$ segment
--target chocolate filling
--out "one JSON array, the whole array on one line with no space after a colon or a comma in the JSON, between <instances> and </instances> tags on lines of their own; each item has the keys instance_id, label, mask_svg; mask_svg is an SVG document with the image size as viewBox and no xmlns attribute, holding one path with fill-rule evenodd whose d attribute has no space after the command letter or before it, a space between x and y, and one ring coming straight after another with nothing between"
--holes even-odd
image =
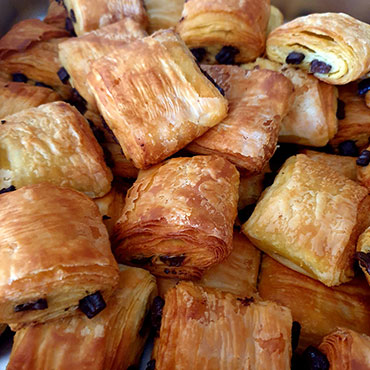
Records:
<instances>
[{"instance_id":1,"label":"chocolate filling","mask_svg":"<svg viewBox=\"0 0 370 370\"><path fill-rule=\"evenodd\" d=\"M370 78L367 78L359 82L358 87L358 93L359 95L363 95L370 91Z\"/></svg>"},{"instance_id":2,"label":"chocolate filling","mask_svg":"<svg viewBox=\"0 0 370 370\"><path fill-rule=\"evenodd\" d=\"M30 311L35 310L43 310L48 308L47 300L45 299L38 299L38 300L34 302L30 302L18 305L14 307L14 312Z\"/></svg>"},{"instance_id":3,"label":"chocolate filling","mask_svg":"<svg viewBox=\"0 0 370 370\"><path fill-rule=\"evenodd\" d=\"M295 351L298 346L301 329L301 325L297 321L293 321L292 329L291 332L292 350L293 351Z\"/></svg>"},{"instance_id":4,"label":"chocolate filling","mask_svg":"<svg viewBox=\"0 0 370 370\"><path fill-rule=\"evenodd\" d=\"M12 81L17 82L21 82L26 83L28 80L27 76L21 73L15 73L13 74L12 75Z\"/></svg>"},{"instance_id":5,"label":"chocolate filling","mask_svg":"<svg viewBox=\"0 0 370 370\"><path fill-rule=\"evenodd\" d=\"M6 122L6 120L1 120L1 124L5 124Z\"/></svg>"},{"instance_id":6,"label":"chocolate filling","mask_svg":"<svg viewBox=\"0 0 370 370\"><path fill-rule=\"evenodd\" d=\"M236 48L232 46L224 46L215 57L216 61L220 64L234 64L235 62L235 57L239 52L240 51Z\"/></svg>"},{"instance_id":7,"label":"chocolate filling","mask_svg":"<svg viewBox=\"0 0 370 370\"><path fill-rule=\"evenodd\" d=\"M325 63L316 59L312 61L310 65L310 72L312 73L316 73L325 74L329 73L332 67L332 66Z\"/></svg>"},{"instance_id":8,"label":"chocolate filling","mask_svg":"<svg viewBox=\"0 0 370 370\"><path fill-rule=\"evenodd\" d=\"M149 361L148 362L146 368L146 370L155 370L156 359L155 361L154 359Z\"/></svg>"},{"instance_id":9,"label":"chocolate filling","mask_svg":"<svg viewBox=\"0 0 370 370\"><path fill-rule=\"evenodd\" d=\"M326 355L316 348L312 346L308 346L302 355L301 362L302 360L302 370L329 370L329 363L327 358Z\"/></svg>"},{"instance_id":10,"label":"chocolate filling","mask_svg":"<svg viewBox=\"0 0 370 370\"><path fill-rule=\"evenodd\" d=\"M9 192L15 191L16 189L14 185L12 185L7 188L3 188L0 190L0 194L6 193Z\"/></svg>"},{"instance_id":11,"label":"chocolate filling","mask_svg":"<svg viewBox=\"0 0 370 370\"><path fill-rule=\"evenodd\" d=\"M99 290L96 292L87 296L79 301L79 309L90 319L94 317L103 310L106 306L106 304Z\"/></svg>"},{"instance_id":12,"label":"chocolate filling","mask_svg":"<svg viewBox=\"0 0 370 370\"><path fill-rule=\"evenodd\" d=\"M337 110L336 115L338 120L343 120L345 117L345 104L342 100L338 99L337 100Z\"/></svg>"},{"instance_id":13,"label":"chocolate filling","mask_svg":"<svg viewBox=\"0 0 370 370\"><path fill-rule=\"evenodd\" d=\"M303 53L295 52L291 52L286 58L286 63L289 64L298 65L305 59L305 55Z\"/></svg>"},{"instance_id":14,"label":"chocolate filling","mask_svg":"<svg viewBox=\"0 0 370 370\"><path fill-rule=\"evenodd\" d=\"M158 333L160 329L163 311L163 309L165 302L160 296L158 296L154 298L151 310L151 325L155 332Z\"/></svg>"},{"instance_id":15,"label":"chocolate filling","mask_svg":"<svg viewBox=\"0 0 370 370\"><path fill-rule=\"evenodd\" d=\"M72 8L70 11L70 16L73 23L76 23L77 22L74 10Z\"/></svg>"},{"instance_id":16,"label":"chocolate filling","mask_svg":"<svg viewBox=\"0 0 370 370\"><path fill-rule=\"evenodd\" d=\"M212 82L212 83L218 90L221 94L223 96L225 96L225 92L224 91L214 80L206 71L199 67L201 71L210 82Z\"/></svg>"},{"instance_id":17,"label":"chocolate filling","mask_svg":"<svg viewBox=\"0 0 370 370\"><path fill-rule=\"evenodd\" d=\"M192 48L190 50L196 59L198 63L201 63L206 54L206 50L203 48Z\"/></svg>"},{"instance_id":18,"label":"chocolate filling","mask_svg":"<svg viewBox=\"0 0 370 370\"><path fill-rule=\"evenodd\" d=\"M357 165L365 167L366 166L370 163L370 151L368 150L363 150L360 155L356 162Z\"/></svg>"},{"instance_id":19,"label":"chocolate filling","mask_svg":"<svg viewBox=\"0 0 370 370\"><path fill-rule=\"evenodd\" d=\"M75 32L74 27L72 21L69 17L67 17L65 23L65 28L70 34L70 35L74 37L77 36Z\"/></svg>"},{"instance_id":20,"label":"chocolate filling","mask_svg":"<svg viewBox=\"0 0 370 370\"><path fill-rule=\"evenodd\" d=\"M356 146L355 142L352 140L348 140L341 143L340 143L338 148L339 150L339 154L343 156L348 156L357 157L359 154L358 149Z\"/></svg>"},{"instance_id":21,"label":"chocolate filling","mask_svg":"<svg viewBox=\"0 0 370 370\"><path fill-rule=\"evenodd\" d=\"M67 102L75 107L82 115L86 112L87 108L86 107L87 103L86 101L79 93L74 87L72 90L72 96Z\"/></svg>"},{"instance_id":22,"label":"chocolate filling","mask_svg":"<svg viewBox=\"0 0 370 370\"><path fill-rule=\"evenodd\" d=\"M355 259L358 260L360 266L366 270L369 275L370 273L370 253L358 252L356 252L355 255Z\"/></svg>"},{"instance_id":23,"label":"chocolate filling","mask_svg":"<svg viewBox=\"0 0 370 370\"><path fill-rule=\"evenodd\" d=\"M139 257L131 259L130 262L133 264L141 266L144 266L152 263L152 260L153 256L149 257Z\"/></svg>"},{"instance_id":24,"label":"chocolate filling","mask_svg":"<svg viewBox=\"0 0 370 370\"><path fill-rule=\"evenodd\" d=\"M68 81L70 76L69 75L65 68L63 67L61 67L58 71L57 73L60 80L63 84L67 84Z\"/></svg>"},{"instance_id":25,"label":"chocolate filling","mask_svg":"<svg viewBox=\"0 0 370 370\"><path fill-rule=\"evenodd\" d=\"M35 86L47 88L52 89L52 88L51 86L46 84L42 82L35 82Z\"/></svg>"},{"instance_id":26,"label":"chocolate filling","mask_svg":"<svg viewBox=\"0 0 370 370\"><path fill-rule=\"evenodd\" d=\"M104 220L108 220L112 218L111 217L106 215L103 215L102 219Z\"/></svg>"},{"instance_id":27,"label":"chocolate filling","mask_svg":"<svg viewBox=\"0 0 370 370\"><path fill-rule=\"evenodd\" d=\"M242 305L247 307L252 303L254 302L254 298L252 297L246 297L242 298L237 298L237 300L241 302Z\"/></svg>"},{"instance_id":28,"label":"chocolate filling","mask_svg":"<svg viewBox=\"0 0 370 370\"><path fill-rule=\"evenodd\" d=\"M160 261L161 261L167 265L173 267L180 267L182 264L186 256L184 255L180 255L182 256L160 256Z\"/></svg>"}]
</instances>

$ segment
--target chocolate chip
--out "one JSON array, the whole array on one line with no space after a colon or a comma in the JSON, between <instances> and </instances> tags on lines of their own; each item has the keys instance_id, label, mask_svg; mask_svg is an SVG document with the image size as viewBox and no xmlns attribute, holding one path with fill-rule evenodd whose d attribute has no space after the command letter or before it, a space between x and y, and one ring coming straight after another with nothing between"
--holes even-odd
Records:
<instances>
[{"instance_id":1,"label":"chocolate chip","mask_svg":"<svg viewBox=\"0 0 370 370\"><path fill-rule=\"evenodd\" d=\"M332 66L325 63L316 59L312 61L310 65L310 72L312 73L316 73L325 74L329 73L332 67Z\"/></svg>"},{"instance_id":2,"label":"chocolate chip","mask_svg":"<svg viewBox=\"0 0 370 370\"><path fill-rule=\"evenodd\" d=\"M292 349L292 351L295 351L298 346L301 329L301 325L297 321L293 321L291 333Z\"/></svg>"},{"instance_id":3,"label":"chocolate chip","mask_svg":"<svg viewBox=\"0 0 370 370\"><path fill-rule=\"evenodd\" d=\"M131 263L136 265L143 266L150 264L151 264L153 256L149 257L140 257L134 258L130 260Z\"/></svg>"},{"instance_id":4,"label":"chocolate chip","mask_svg":"<svg viewBox=\"0 0 370 370\"><path fill-rule=\"evenodd\" d=\"M163 309L165 302L160 296L158 296L154 298L151 310L151 324L153 329L157 332L159 332L161 325L162 316L163 312Z\"/></svg>"},{"instance_id":5,"label":"chocolate chip","mask_svg":"<svg viewBox=\"0 0 370 370\"><path fill-rule=\"evenodd\" d=\"M87 103L86 101L79 93L74 87L72 90L72 96L67 102L75 107L82 115L86 112L87 108L86 107Z\"/></svg>"},{"instance_id":6,"label":"chocolate chip","mask_svg":"<svg viewBox=\"0 0 370 370\"><path fill-rule=\"evenodd\" d=\"M43 310L48 308L47 300L45 299L38 299L37 301L33 302L29 302L15 306L14 308L14 312L30 311L37 310Z\"/></svg>"},{"instance_id":7,"label":"chocolate chip","mask_svg":"<svg viewBox=\"0 0 370 370\"><path fill-rule=\"evenodd\" d=\"M60 80L63 84L66 84L68 81L70 77L68 73L64 67L61 67L58 71L57 73Z\"/></svg>"},{"instance_id":8,"label":"chocolate chip","mask_svg":"<svg viewBox=\"0 0 370 370\"><path fill-rule=\"evenodd\" d=\"M355 142L352 140L348 140L341 143L340 143L338 148L339 150L339 154L343 156L348 156L357 157L359 154L358 149L356 146Z\"/></svg>"},{"instance_id":9,"label":"chocolate chip","mask_svg":"<svg viewBox=\"0 0 370 370\"><path fill-rule=\"evenodd\" d=\"M180 267L182 264L186 256L184 255L180 255L182 256L160 256L160 260L167 265L173 267Z\"/></svg>"},{"instance_id":10,"label":"chocolate chip","mask_svg":"<svg viewBox=\"0 0 370 370\"><path fill-rule=\"evenodd\" d=\"M70 35L74 37L77 36L75 32L74 27L72 21L69 17L67 17L65 23L65 28L70 34Z\"/></svg>"},{"instance_id":11,"label":"chocolate chip","mask_svg":"<svg viewBox=\"0 0 370 370\"><path fill-rule=\"evenodd\" d=\"M367 78L359 82L358 87L358 93L359 95L363 95L370 91L370 78Z\"/></svg>"},{"instance_id":12,"label":"chocolate chip","mask_svg":"<svg viewBox=\"0 0 370 370\"><path fill-rule=\"evenodd\" d=\"M112 218L111 217L106 215L103 215L102 219L104 220L108 220Z\"/></svg>"},{"instance_id":13,"label":"chocolate chip","mask_svg":"<svg viewBox=\"0 0 370 370\"><path fill-rule=\"evenodd\" d=\"M180 22L182 22L184 19L184 17L181 17L179 21Z\"/></svg>"},{"instance_id":14,"label":"chocolate chip","mask_svg":"<svg viewBox=\"0 0 370 370\"><path fill-rule=\"evenodd\" d=\"M238 298L236 299L242 303L242 305L243 305L247 307L252 303L254 302L254 298L252 297L245 297L243 298Z\"/></svg>"},{"instance_id":15,"label":"chocolate chip","mask_svg":"<svg viewBox=\"0 0 370 370\"><path fill-rule=\"evenodd\" d=\"M359 265L363 268L370 274L370 253L358 252L355 253L355 258L359 263Z\"/></svg>"},{"instance_id":16,"label":"chocolate chip","mask_svg":"<svg viewBox=\"0 0 370 370\"><path fill-rule=\"evenodd\" d=\"M370 163L370 151L368 150L363 150L360 155L356 162L357 165L365 167L366 166Z\"/></svg>"},{"instance_id":17,"label":"chocolate chip","mask_svg":"<svg viewBox=\"0 0 370 370\"><path fill-rule=\"evenodd\" d=\"M190 50L196 59L198 63L201 63L206 54L206 49L202 48L192 48Z\"/></svg>"},{"instance_id":18,"label":"chocolate chip","mask_svg":"<svg viewBox=\"0 0 370 370\"><path fill-rule=\"evenodd\" d=\"M308 346L302 355L301 362L302 360L302 370L329 370L329 363L327 358L326 355L316 348L312 346Z\"/></svg>"},{"instance_id":19,"label":"chocolate chip","mask_svg":"<svg viewBox=\"0 0 370 370\"><path fill-rule=\"evenodd\" d=\"M7 188L3 188L0 190L0 194L6 193L9 192L15 191L16 189L14 185L12 185Z\"/></svg>"},{"instance_id":20,"label":"chocolate chip","mask_svg":"<svg viewBox=\"0 0 370 370\"><path fill-rule=\"evenodd\" d=\"M5 124L6 122L6 120L1 120L1 124Z\"/></svg>"},{"instance_id":21,"label":"chocolate chip","mask_svg":"<svg viewBox=\"0 0 370 370\"><path fill-rule=\"evenodd\" d=\"M305 58L305 56L303 53L295 52L291 52L286 58L286 63L288 64L292 64L297 65L301 63Z\"/></svg>"},{"instance_id":22,"label":"chocolate chip","mask_svg":"<svg viewBox=\"0 0 370 370\"><path fill-rule=\"evenodd\" d=\"M87 296L79 301L79 309L90 319L92 318L102 311L106 306L104 299L99 291L96 292Z\"/></svg>"},{"instance_id":23,"label":"chocolate chip","mask_svg":"<svg viewBox=\"0 0 370 370\"><path fill-rule=\"evenodd\" d=\"M70 11L70 16L73 23L76 23L77 22L74 10L72 8Z\"/></svg>"},{"instance_id":24,"label":"chocolate chip","mask_svg":"<svg viewBox=\"0 0 370 370\"><path fill-rule=\"evenodd\" d=\"M220 64L234 64L235 62L235 57L239 52L240 51L236 48L232 46L224 46L215 57L216 61Z\"/></svg>"},{"instance_id":25,"label":"chocolate chip","mask_svg":"<svg viewBox=\"0 0 370 370\"><path fill-rule=\"evenodd\" d=\"M35 86L48 88L51 89L53 88L51 86L46 84L42 82L35 82Z\"/></svg>"},{"instance_id":26,"label":"chocolate chip","mask_svg":"<svg viewBox=\"0 0 370 370\"><path fill-rule=\"evenodd\" d=\"M146 370L155 370L156 359L155 361L154 359L147 362Z\"/></svg>"},{"instance_id":27,"label":"chocolate chip","mask_svg":"<svg viewBox=\"0 0 370 370\"><path fill-rule=\"evenodd\" d=\"M341 120L345 118L345 104L342 100L338 99L337 100L337 110L336 115L338 120Z\"/></svg>"},{"instance_id":28,"label":"chocolate chip","mask_svg":"<svg viewBox=\"0 0 370 370\"><path fill-rule=\"evenodd\" d=\"M220 92L222 96L225 96L225 92L224 91L213 79L206 71L199 67L201 71L210 82L212 82L212 83L218 90Z\"/></svg>"},{"instance_id":29,"label":"chocolate chip","mask_svg":"<svg viewBox=\"0 0 370 370\"><path fill-rule=\"evenodd\" d=\"M19 73L15 73L13 74L12 75L12 81L17 82L21 82L26 83L28 80L27 76L23 75L25 74Z\"/></svg>"}]
</instances>

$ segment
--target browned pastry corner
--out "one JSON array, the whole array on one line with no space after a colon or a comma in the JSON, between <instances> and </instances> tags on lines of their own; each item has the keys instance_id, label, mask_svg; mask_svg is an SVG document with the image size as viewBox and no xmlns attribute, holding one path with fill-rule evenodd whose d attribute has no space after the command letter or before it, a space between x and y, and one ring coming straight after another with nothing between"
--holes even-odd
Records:
<instances>
[{"instance_id":1,"label":"browned pastry corner","mask_svg":"<svg viewBox=\"0 0 370 370\"><path fill-rule=\"evenodd\" d=\"M236 66L201 66L225 92L225 96L229 102L229 109L227 117L219 124L209 130L202 136L191 143L187 149L194 153L201 154L217 154L226 158L244 172L248 174L260 173L275 152L281 121L288 112L293 98L293 86L288 79L279 73L267 70L260 70L246 71Z\"/></svg>"},{"instance_id":2,"label":"browned pastry corner","mask_svg":"<svg viewBox=\"0 0 370 370\"><path fill-rule=\"evenodd\" d=\"M206 64L234 64L245 63L253 60L263 54L265 47L266 35L270 12L270 0L187 0L185 3L181 18L177 26L177 30L182 38L197 58L198 62L202 62Z\"/></svg>"},{"instance_id":3,"label":"browned pastry corner","mask_svg":"<svg viewBox=\"0 0 370 370\"><path fill-rule=\"evenodd\" d=\"M119 284L102 313L92 319L80 314L41 325L24 328L18 331L14 339L14 343L7 369L12 370L27 370L48 369L71 370L76 369L106 370L127 369L131 366L138 365L149 331L145 321L156 292L156 283L154 277L144 270L120 265Z\"/></svg>"},{"instance_id":4,"label":"browned pastry corner","mask_svg":"<svg viewBox=\"0 0 370 370\"><path fill-rule=\"evenodd\" d=\"M179 36L171 30L157 31L151 36L122 46L119 50L111 53L95 62L88 77L89 86L94 95L100 111L119 142L126 157L131 160L137 168L147 168L160 162L184 147L193 140L221 121L227 115L227 101L208 78L202 72Z\"/></svg>"},{"instance_id":5,"label":"browned pastry corner","mask_svg":"<svg viewBox=\"0 0 370 370\"><path fill-rule=\"evenodd\" d=\"M292 270L275 261L271 257L264 255L259 278L258 289L262 299L274 301L290 309L294 320L298 322L301 326L299 345L300 351L311 345L318 346L323 336L328 334L338 326L346 327L370 335L370 289L365 279L361 276L357 277L348 283L335 287L329 288L317 281Z\"/></svg>"},{"instance_id":6,"label":"browned pastry corner","mask_svg":"<svg viewBox=\"0 0 370 370\"><path fill-rule=\"evenodd\" d=\"M54 26L61 29L66 29L68 32L68 26L67 22L68 13L61 1L52 0L50 2L47 14L43 21L46 23Z\"/></svg>"},{"instance_id":7,"label":"browned pastry corner","mask_svg":"<svg viewBox=\"0 0 370 370\"><path fill-rule=\"evenodd\" d=\"M361 204L366 201L367 189L363 187L322 163L313 160L302 154L288 158L271 186L266 189L251 216L243 226L243 231L254 244L275 259L287 266L297 271L320 281L328 286L338 285L352 279L354 273L353 268L353 258L355 251L356 240L365 227L361 210Z\"/></svg>"},{"instance_id":8,"label":"browned pastry corner","mask_svg":"<svg viewBox=\"0 0 370 370\"><path fill-rule=\"evenodd\" d=\"M153 359L155 359L155 368L164 370L169 369L218 369L222 370L231 369L257 369L269 370L290 368L291 352L291 335L292 319L290 310L271 302L255 302L247 297L241 297L215 290L207 290L188 282L182 282L166 294L159 337L154 348Z\"/></svg>"},{"instance_id":9,"label":"browned pastry corner","mask_svg":"<svg viewBox=\"0 0 370 370\"><path fill-rule=\"evenodd\" d=\"M121 217L115 227L112 244L115 255L119 262L149 269L154 274L160 276L187 278L199 278L205 270L220 262L231 253L232 245L233 226L237 210L239 174L234 165L221 157L213 156L198 156L190 158L175 158L139 173L139 177L128 192L124 209Z\"/></svg>"},{"instance_id":10,"label":"browned pastry corner","mask_svg":"<svg viewBox=\"0 0 370 370\"><path fill-rule=\"evenodd\" d=\"M89 302L96 302L99 295L98 308L103 309L103 304L111 295L118 282L118 267L111 252L108 234L96 205L85 195L74 190L43 183L26 187L12 192L8 192L0 195L0 232L2 236L0 247L0 322L8 323L14 331L22 327L72 315L78 308L91 317L99 313L90 309Z\"/></svg>"}]
</instances>

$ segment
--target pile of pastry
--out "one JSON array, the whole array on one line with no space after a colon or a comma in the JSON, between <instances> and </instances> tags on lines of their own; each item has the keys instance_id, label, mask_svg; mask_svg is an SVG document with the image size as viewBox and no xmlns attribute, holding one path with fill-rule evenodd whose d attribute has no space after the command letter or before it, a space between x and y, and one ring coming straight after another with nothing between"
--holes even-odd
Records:
<instances>
[{"instance_id":1,"label":"pile of pastry","mask_svg":"<svg viewBox=\"0 0 370 370\"><path fill-rule=\"evenodd\" d=\"M283 24L283 14L267 0L75 0L51 1L46 19L19 21L0 40L0 321L16 332L8 369L137 369L149 333L154 337L154 350L146 369L264 369L370 369L370 280L370 26L343 13L311 14Z\"/></svg>"}]
</instances>

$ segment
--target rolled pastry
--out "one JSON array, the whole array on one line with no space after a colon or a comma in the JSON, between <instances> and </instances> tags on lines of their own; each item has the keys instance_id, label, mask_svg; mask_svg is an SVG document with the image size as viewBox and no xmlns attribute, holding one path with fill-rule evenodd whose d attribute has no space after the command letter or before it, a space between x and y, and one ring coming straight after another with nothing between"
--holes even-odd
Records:
<instances>
[{"instance_id":1,"label":"rolled pastry","mask_svg":"<svg viewBox=\"0 0 370 370\"><path fill-rule=\"evenodd\" d=\"M49 320L72 315L79 308L87 315L92 317L104 309L105 301L109 298L118 282L118 267L111 252L108 234L98 210L93 201L83 194L71 189L57 187L50 184L44 183L26 187L12 192L8 192L0 195L0 232L2 236L0 247L0 322L9 324L14 331L24 326L45 322Z\"/></svg>"},{"instance_id":2,"label":"rolled pastry","mask_svg":"<svg viewBox=\"0 0 370 370\"><path fill-rule=\"evenodd\" d=\"M357 249L356 257L363 272L364 273L369 284L370 286L370 227L368 227L360 236L357 243L357 246L356 251Z\"/></svg>"},{"instance_id":3,"label":"rolled pastry","mask_svg":"<svg viewBox=\"0 0 370 370\"><path fill-rule=\"evenodd\" d=\"M255 70L247 72L236 66L203 66L203 68L225 92L225 95L229 102L229 109L227 117L219 124L209 130L202 136L191 143L187 148L191 152L199 154L216 154L226 158L244 172L248 174L260 173L275 151L280 128L281 119L288 113L293 96L293 87L289 80L278 73L266 70Z\"/></svg>"},{"instance_id":4,"label":"rolled pastry","mask_svg":"<svg viewBox=\"0 0 370 370\"><path fill-rule=\"evenodd\" d=\"M188 282L182 282L166 294L158 342L155 346L153 355L156 369L200 369L205 370L217 368L221 370L232 369L290 369L292 319L290 310L271 302L255 302L247 297L241 297L215 290L207 290Z\"/></svg>"},{"instance_id":5,"label":"rolled pastry","mask_svg":"<svg viewBox=\"0 0 370 370\"><path fill-rule=\"evenodd\" d=\"M271 33L274 29L278 27L284 23L284 16L280 10L276 7L272 5L271 4L270 11L270 15L267 29L266 33L267 35Z\"/></svg>"},{"instance_id":6,"label":"rolled pastry","mask_svg":"<svg viewBox=\"0 0 370 370\"><path fill-rule=\"evenodd\" d=\"M160 276L187 278L199 278L205 270L220 262L231 253L232 247L233 224L236 216L238 196L239 175L235 167L222 157L210 156L198 156L190 158L176 158L141 172L133 187L129 189L122 215L115 227L112 242L114 253L119 262L149 269L154 274Z\"/></svg>"},{"instance_id":7,"label":"rolled pastry","mask_svg":"<svg viewBox=\"0 0 370 370\"><path fill-rule=\"evenodd\" d=\"M369 25L343 13L324 13L320 14L313 14L295 19L277 28L268 36L266 50L268 58L274 61L291 64L313 74L319 79L332 85L343 85L356 80L370 71L370 29Z\"/></svg>"},{"instance_id":8,"label":"rolled pastry","mask_svg":"<svg viewBox=\"0 0 370 370\"><path fill-rule=\"evenodd\" d=\"M177 30L182 38L197 58L198 62L202 62L206 64L236 64L243 63L254 60L263 53L265 48L266 34L270 12L270 0L187 0L185 3L181 18L177 26Z\"/></svg>"},{"instance_id":9,"label":"rolled pastry","mask_svg":"<svg viewBox=\"0 0 370 370\"><path fill-rule=\"evenodd\" d=\"M184 147L193 140L218 123L227 115L227 102L213 84L201 71L183 42L172 30L159 31L151 36L123 46L118 50L95 62L88 77L89 86L94 95L101 113L120 143L126 158L131 159L136 167L142 169L158 163Z\"/></svg>"},{"instance_id":10,"label":"rolled pastry","mask_svg":"<svg viewBox=\"0 0 370 370\"><path fill-rule=\"evenodd\" d=\"M292 270L275 261L269 256L265 255L262 260L261 270L259 278L258 290L262 299L274 301L290 309L294 320L300 323L301 329L298 351L304 350L308 345L318 346L321 341L322 337L328 334L338 326L347 327L370 335L370 289L365 279L361 276L355 277L351 282L335 287L329 288L317 281Z\"/></svg>"},{"instance_id":11,"label":"rolled pastry","mask_svg":"<svg viewBox=\"0 0 370 370\"><path fill-rule=\"evenodd\" d=\"M362 334L346 328L337 328L335 331L324 337L322 342L319 347L319 348L327 357L330 364L330 369L333 370L370 369L370 337L364 334Z\"/></svg>"},{"instance_id":12,"label":"rolled pastry","mask_svg":"<svg viewBox=\"0 0 370 370\"><path fill-rule=\"evenodd\" d=\"M156 292L156 283L154 277L144 270L120 265L119 283L117 288L107 303L107 307L97 316L91 319L79 314L72 317L22 329L17 332L14 338L14 343L8 365L8 370L18 370L55 369L62 370L79 369L102 370L125 369L138 364L149 331L145 324L145 320Z\"/></svg>"},{"instance_id":13,"label":"rolled pastry","mask_svg":"<svg viewBox=\"0 0 370 370\"><path fill-rule=\"evenodd\" d=\"M145 29L148 21L143 1L139 0L94 0L94 6L91 6L90 0L63 0L63 2L68 11L68 13L73 25L75 33L79 36L107 25L115 23L123 19L128 17L141 24Z\"/></svg>"},{"instance_id":14,"label":"rolled pastry","mask_svg":"<svg viewBox=\"0 0 370 370\"><path fill-rule=\"evenodd\" d=\"M109 191L111 186L112 175L105 163L102 150L95 139L86 121L79 112L68 104L63 102L55 102L42 105L36 108L31 108L3 118L0 125L0 145L2 157L0 183L0 190L14 185L17 189L23 186L43 182L48 182L56 185L74 188L92 197L101 197Z\"/></svg>"},{"instance_id":15,"label":"rolled pastry","mask_svg":"<svg viewBox=\"0 0 370 370\"><path fill-rule=\"evenodd\" d=\"M67 21L68 13L61 1L52 0L50 1L49 2L49 6L47 14L43 21L48 24L52 25L60 29L66 29L67 31L71 31L67 28L69 28L68 22L70 22L70 20Z\"/></svg>"},{"instance_id":16,"label":"rolled pastry","mask_svg":"<svg viewBox=\"0 0 370 370\"><path fill-rule=\"evenodd\" d=\"M303 154L299 154L288 159L280 170L273 184L264 192L251 216L243 226L243 231L254 244L275 259L287 266L320 281L328 286L334 286L350 280L353 276L353 260L356 239L361 232L363 214L360 210L361 203L365 201L367 194L367 189L348 179L331 168L309 158Z\"/></svg>"}]
</instances>

